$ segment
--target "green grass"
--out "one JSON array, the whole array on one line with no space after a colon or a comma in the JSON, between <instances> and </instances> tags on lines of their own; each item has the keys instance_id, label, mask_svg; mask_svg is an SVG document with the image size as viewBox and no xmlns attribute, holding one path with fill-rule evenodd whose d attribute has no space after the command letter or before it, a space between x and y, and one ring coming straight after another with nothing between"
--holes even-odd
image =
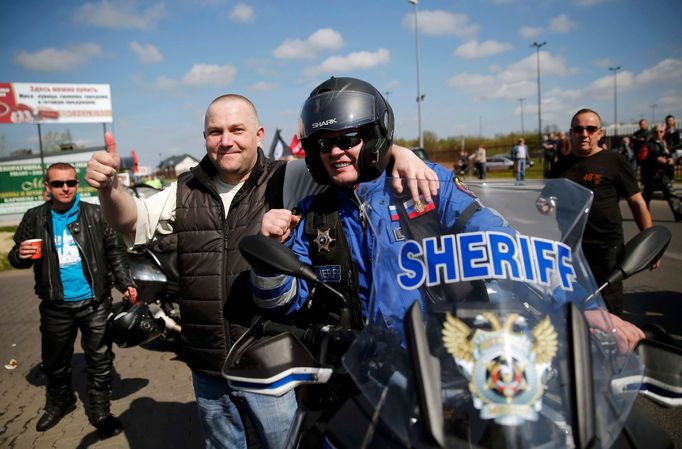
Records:
<instances>
[{"instance_id":1,"label":"green grass","mask_svg":"<svg viewBox=\"0 0 682 449\"><path fill-rule=\"evenodd\" d=\"M0 252L0 271L5 271L13 269L9 263L8 259L8 255L4 250ZM16 230L17 226L0 226L0 232L9 232L12 236ZM11 247L11 243L7 250L8 252ZM9 239L11 242L11 235Z\"/></svg>"},{"instance_id":2,"label":"green grass","mask_svg":"<svg viewBox=\"0 0 682 449\"><path fill-rule=\"evenodd\" d=\"M12 270L13 268L10 264L8 260L7 255L3 254L0 254L0 272L5 271Z\"/></svg>"}]
</instances>

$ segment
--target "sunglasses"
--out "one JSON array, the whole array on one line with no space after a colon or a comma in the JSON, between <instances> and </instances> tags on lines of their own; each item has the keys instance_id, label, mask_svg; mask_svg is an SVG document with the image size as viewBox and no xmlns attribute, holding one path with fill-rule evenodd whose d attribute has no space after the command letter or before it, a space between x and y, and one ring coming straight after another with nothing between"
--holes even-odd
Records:
<instances>
[{"instance_id":1,"label":"sunglasses","mask_svg":"<svg viewBox=\"0 0 682 449\"><path fill-rule=\"evenodd\" d=\"M600 127L596 126L581 126L577 125L572 127L572 131L577 134L581 134L586 130L588 134L592 135L593 134L600 130Z\"/></svg>"},{"instance_id":2,"label":"sunglasses","mask_svg":"<svg viewBox=\"0 0 682 449\"><path fill-rule=\"evenodd\" d=\"M78 182L78 180L68 180L66 181L56 180L54 181L50 181L49 184L52 188L62 188L65 184L70 188L77 186Z\"/></svg>"},{"instance_id":3,"label":"sunglasses","mask_svg":"<svg viewBox=\"0 0 682 449\"><path fill-rule=\"evenodd\" d=\"M324 154L330 153L335 146L346 152L360 143L363 139L362 135L358 132L350 132L339 136L326 138L317 138L320 152Z\"/></svg>"}]
</instances>

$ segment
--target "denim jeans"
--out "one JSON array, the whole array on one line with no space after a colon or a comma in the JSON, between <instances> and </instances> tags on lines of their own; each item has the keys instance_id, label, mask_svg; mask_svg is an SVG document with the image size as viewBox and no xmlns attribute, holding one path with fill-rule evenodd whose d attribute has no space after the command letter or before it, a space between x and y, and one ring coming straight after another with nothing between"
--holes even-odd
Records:
<instances>
[{"instance_id":1,"label":"denim jeans","mask_svg":"<svg viewBox=\"0 0 682 449\"><path fill-rule=\"evenodd\" d=\"M192 371L192 377L200 420L206 449L247 449L246 433L240 410L248 415L260 439L261 445L264 449L279 449L284 447L290 425L297 407L295 393L291 391L280 397L267 396L237 391L230 388L226 380Z\"/></svg>"},{"instance_id":2,"label":"denim jeans","mask_svg":"<svg viewBox=\"0 0 682 449\"><path fill-rule=\"evenodd\" d=\"M519 159L515 162L517 163L517 167L516 180L517 184L523 182L525 179L526 164L526 160L524 159Z\"/></svg>"}]
</instances>

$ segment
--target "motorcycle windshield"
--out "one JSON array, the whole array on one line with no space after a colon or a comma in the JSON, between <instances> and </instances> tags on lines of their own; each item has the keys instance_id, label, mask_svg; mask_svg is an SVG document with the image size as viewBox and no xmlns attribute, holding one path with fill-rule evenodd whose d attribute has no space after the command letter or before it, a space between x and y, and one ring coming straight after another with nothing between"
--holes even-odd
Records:
<instances>
[{"instance_id":1,"label":"motorcycle windshield","mask_svg":"<svg viewBox=\"0 0 682 449\"><path fill-rule=\"evenodd\" d=\"M579 247L592 197L591 191L564 179L513 187L507 183L462 184L459 180L441 180L439 194L430 202L396 194L395 185L407 180L383 178L355 190L372 236L372 289L365 328L342 361L364 396L375 406L377 416L406 447L434 446L459 447L574 447L589 444L607 448L618 434L635 398L633 385L640 381L643 367L633 352L620 352L601 295L590 295L597 287ZM421 324L411 333L403 318L415 302L421 311ZM429 370L419 372L414 361L420 357L428 361ZM425 403L423 390L435 391L436 402ZM422 335L425 346L414 345L414 333ZM424 424L430 419L437 424L429 428Z\"/></svg>"}]
</instances>

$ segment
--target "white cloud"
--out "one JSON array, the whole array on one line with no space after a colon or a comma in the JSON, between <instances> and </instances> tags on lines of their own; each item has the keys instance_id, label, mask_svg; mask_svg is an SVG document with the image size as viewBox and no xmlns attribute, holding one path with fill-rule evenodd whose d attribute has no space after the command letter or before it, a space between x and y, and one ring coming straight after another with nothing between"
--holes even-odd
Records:
<instances>
[{"instance_id":1,"label":"white cloud","mask_svg":"<svg viewBox=\"0 0 682 449\"><path fill-rule=\"evenodd\" d=\"M233 21L243 23L250 23L255 20L255 16L254 11L252 7L246 4L242 3L237 3L230 12L230 17Z\"/></svg>"},{"instance_id":2,"label":"white cloud","mask_svg":"<svg viewBox=\"0 0 682 449\"><path fill-rule=\"evenodd\" d=\"M182 77L182 82L184 85L195 86L223 86L232 82L236 75L236 68L231 65L223 65L223 66L207 64L196 64Z\"/></svg>"},{"instance_id":3,"label":"white cloud","mask_svg":"<svg viewBox=\"0 0 682 449\"><path fill-rule=\"evenodd\" d=\"M253 84L247 88L250 90L253 91L258 91L262 92L271 91L276 89L279 87L279 83L271 82L266 82L263 81Z\"/></svg>"},{"instance_id":4,"label":"white cloud","mask_svg":"<svg viewBox=\"0 0 682 449\"><path fill-rule=\"evenodd\" d=\"M371 69L379 65L386 64L390 61L390 53L387 49L381 48L374 52L363 51L351 53L345 56L333 56L328 58L319 65L314 67L308 67L304 70L306 75L313 75L321 73L338 72L343 72L345 73L357 70Z\"/></svg>"},{"instance_id":5,"label":"white cloud","mask_svg":"<svg viewBox=\"0 0 682 449\"><path fill-rule=\"evenodd\" d=\"M272 52L275 57L281 59L311 59L317 55L320 51L332 51L340 49L345 44L341 34L330 28L324 28L316 31L309 36L306 40L294 39L287 39Z\"/></svg>"},{"instance_id":6,"label":"white cloud","mask_svg":"<svg viewBox=\"0 0 682 449\"><path fill-rule=\"evenodd\" d=\"M519 30L519 34L523 37L526 38L534 38L540 35L544 30L543 28L539 27L535 27L524 26Z\"/></svg>"},{"instance_id":7,"label":"white cloud","mask_svg":"<svg viewBox=\"0 0 682 449\"><path fill-rule=\"evenodd\" d=\"M78 22L97 27L113 29L126 29L131 28L146 31L155 28L158 22L166 16L164 2L157 3L144 10L138 10L137 0L126 0L116 1L102 0L98 3L86 3L76 10L74 14L74 19Z\"/></svg>"},{"instance_id":8,"label":"white cloud","mask_svg":"<svg viewBox=\"0 0 682 449\"><path fill-rule=\"evenodd\" d=\"M468 15L439 10L425 10L419 12L419 30L421 34L434 36L449 35L453 35L464 38L473 38L480 29L479 25L470 23ZM414 30L414 13L408 13L403 18L402 23L404 27L409 29Z\"/></svg>"},{"instance_id":9,"label":"white cloud","mask_svg":"<svg viewBox=\"0 0 682 449\"><path fill-rule=\"evenodd\" d=\"M543 33L564 34L568 33L576 27L576 23L569 18L567 14L560 14L558 17L551 18L547 26L541 27L522 26L519 30L519 34L525 38L535 38Z\"/></svg>"},{"instance_id":10,"label":"white cloud","mask_svg":"<svg viewBox=\"0 0 682 449\"><path fill-rule=\"evenodd\" d=\"M14 61L28 71L52 72L73 70L86 63L93 58L101 54L101 49L99 45L88 43L76 45L63 50L52 48L46 48L32 53L24 51L17 54Z\"/></svg>"},{"instance_id":11,"label":"white cloud","mask_svg":"<svg viewBox=\"0 0 682 449\"><path fill-rule=\"evenodd\" d=\"M501 98L513 100L525 95L530 96L536 91L537 60L534 53L521 60L505 67L491 66L491 74L486 75L480 74L463 73L454 76L447 80L448 86L464 91L470 94L476 99ZM548 52L540 51L540 62L543 76L552 75L563 76L575 72L566 66L565 58L553 56Z\"/></svg>"},{"instance_id":12,"label":"white cloud","mask_svg":"<svg viewBox=\"0 0 682 449\"><path fill-rule=\"evenodd\" d=\"M682 96L678 92L672 93L674 92L669 92L655 102L661 107L670 109L675 108L679 108L682 103Z\"/></svg>"},{"instance_id":13,"label":"white cloud","mask_svg":"<svg viewBox=\"0 0 682 449\"><path fill-rule=\"evenodd\" d=\"M447 82L448 86L462 91L472 96L473 100L495 99L499 98L517 102L519 97L524 97L528 100L524 106L524 113L530 116L537 114L536 79L535 55L532 55L506 67L491 67L491 74L461 73L450 78ZM613 74L606 73L582 87L570 89L554 88L544 90L542 94L542 109L543 125L558 124L560 128L565 128L568 124L572 112L582 107L593 107L593 103L605 100L609 105L613 97ZM638 90L645 92L653 85L667 85L670 91L661 95L655 103L668 111L682 103L679 92L682 87L682 59L669 58L659 62L652 67L636 73L625 70L618 72L617 79L619 92ZM540 52L542 70L542 74L571 75L576 69L567 68L563 58L553 56L547 52ZM516 112L521 113L518 106Z\"/></svg>"},{"instance_id":14,"label":"white cloud","mask_svg":"<svg viewBox=\"0 0 682 449\"><path fill-rule=\"evenodd\" d=\"M551 19L548 27L548 31L555 33L565 34L569 32L576 27L576 23L571 20L565 13Z\"/></svg>"},{"instance_id":15,"label":"white cloud","mask_svg":"<svg viewBox=\"0 0 682 449\"><path fill-rule=\"evenodd\" d=\"M682 78L682 59L675 59L669 58L660 62L653 67L642 71L641 73L636 76L636 82L641 83L662 83L672 81L679 83Z\"/></svg>"},{"instance_id":16,"label":"white cloud","mask_svg":"<svg viewBox=\"0 0 682 449\"><path fill-rule=\"evenodd\" d=\"M476 40L472 40L461 45L455 50L454 54L460 57L469 59L485 57L501 53L512 49L512 45L508 43L500 42L492 40L485 41L480 43Z\"/></svg>"},{"instance_id":17,"label":"white cloud","mask_svg":"<svg viewBox=\"0 0 682 449\"><path fill-rule=\"evenodd\" d=\"M141 44L136 41L134 41L129 44L129 47L137 57L140 62L144 64L151 64L158 63L163 61L163 57L159 50L155 46L151 44Z\"/></svg>"}]
</instances>

